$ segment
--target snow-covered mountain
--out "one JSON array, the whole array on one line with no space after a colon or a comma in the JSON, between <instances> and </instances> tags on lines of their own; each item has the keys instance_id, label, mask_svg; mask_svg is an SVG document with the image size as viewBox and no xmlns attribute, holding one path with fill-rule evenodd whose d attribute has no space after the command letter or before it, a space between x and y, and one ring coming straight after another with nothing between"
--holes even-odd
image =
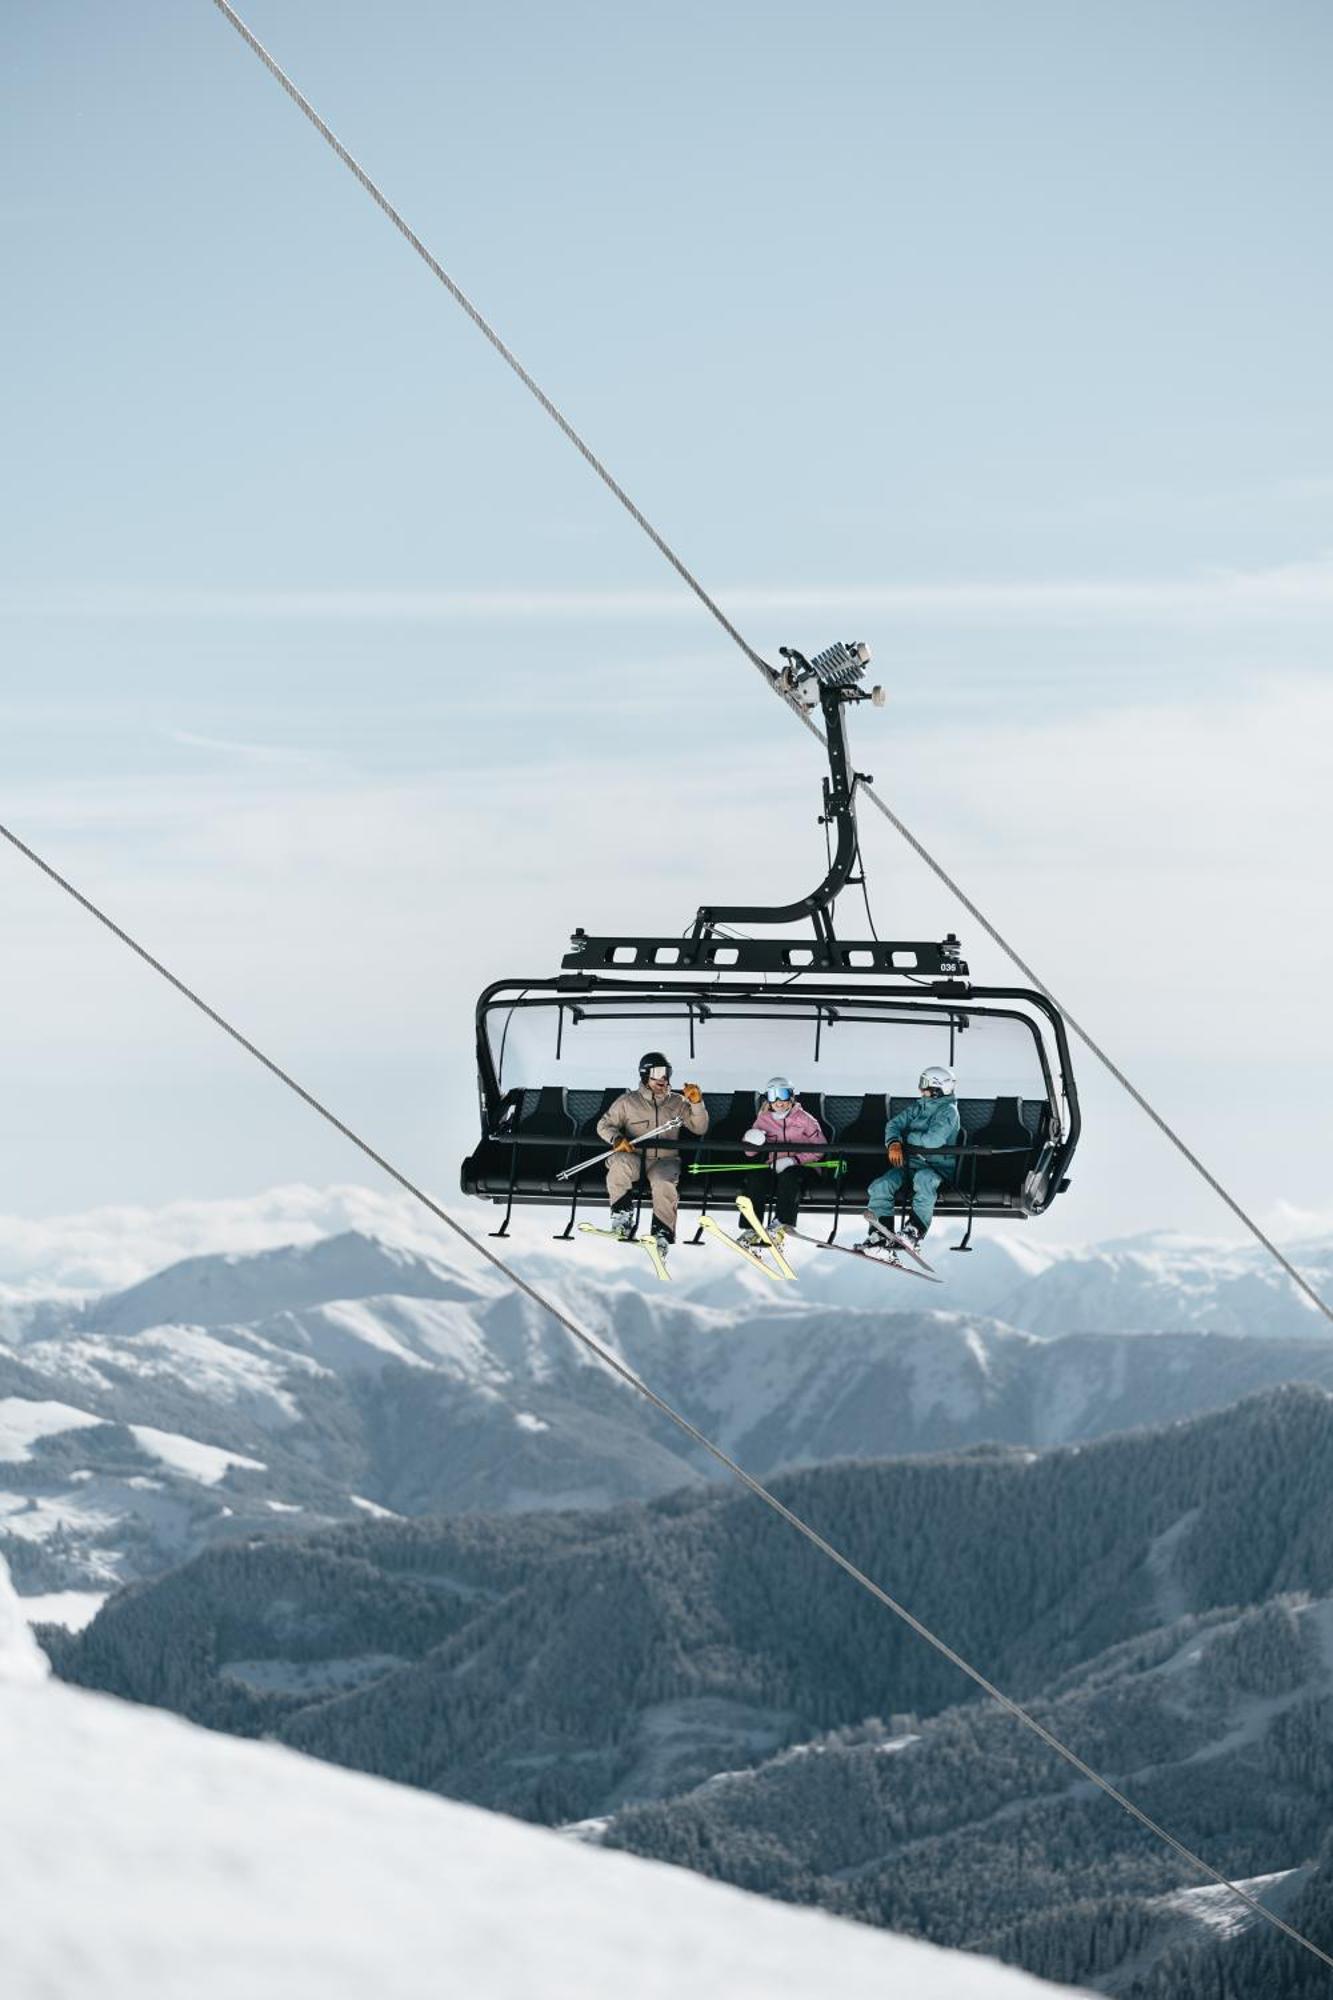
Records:
<instances>
[{"instance_id":1,"label":"snow-covered mountain","mask_svg":"<svg viewBox=\"0 0 1333 2000\"><path fill-rule=\"evenodd\" d=\"M949 1254L961 1231L955 1223L934 1232L930 1250L948 1285L947 1304L1037 1333L1207 1331L1300 1338L1312 1331L1312 1310L1258 1246L1159 1233L1077 1249L1051 1245L1041 1223L980 1228L966 1257ZM293 1185L241 1199L171 1203L160 1209L106 1209L39 1222L0 1214L0 1338L33 1300L75 1301L136 1290L160 1273L194 1267L204 1288L217 1262L237 1266L267 1250L315 1249L330 1238L365 1237L457 1270L469 1286L488 1282L485 1266L404 1195L351 1185L320 1189ZM507 1249L529 1273L565 1286L578 1274L651 1288L654 1282L638 1256L584 1237L557 1252L549 1246L555 1221L520 1210ZM723 1252L682 1246L674 1262L675 1286L704 1302L725 1305L771 1289ZM844 1258L799 1250L805 1294L883 1311L885 1278ZM1312 1218L1283 1213L1271 1225L1289 1256L1326 1293L1333 1278L1333 1232ZM176 1315L215 1323L227 1315L182 1293L173 1300ZM260 1296L251 1311L233 1289L228 1312L243 1321L282 1302ZM486 1231L493 1217L474 1203L459 1216L474 1231ZM857 1230L854 1217L843 1225L843 1241ZM153 1316L171 1319L159 1303Z\"/></svg>"},{"instance_id":2,"label":"snow-covered mountain","mask_svg":"<svg viewBox=\"0 0 1333 2000\"><path fill-rule=\"evenodd\" d=\"M92 1593L159 1570L209 1544L316 1527L372 1507L399 1514L597 1505L664 1492L716 1469L532 1302L451 1238L406 1241L351 1231L292 1245L184 1259L117 1292L9 1304L0 1351L0 1541L26 1594ZM1033 1261L1004 1238L965 1258L940 1258L949 1285L940 1291L800 1245L800 1287L775 1287L720 1250L678 1251L679 1285L657 1286L635 1253L608 1246L516 1251L523 1268L711 1436L758 1473L837 1458L896 1455L988 1441L1046 1445L1197 1413L1283 1380L1333 1381L1333 1351L1301 1312L1301 1337L1262 1335L1060 1336L1058 1298L1072 1296L1084 1317L1100 1317L1079 1288L1160 1299L1159 1319L1200 1317L1207 1262L1201 1249L1119 1249ZM1001 1294L1044 1326L1042 1335L964 1304ZM1269 1293L1243 1257L1227 1282Z\"/></svg>"},{"instance_id":3,"label":"snow-covered mountain","mask_svg":"<svg viewBox=\"0 0 1333 2000\"><path fill-rule=\"evenodd\" d=\"M956 1227L931 1238L931 1257L947 1282L949 1303L1046 1337L1084 1332L1134 1334L1198 1331L1290 1339L1327 1337L1326 1322L1258 1245L1239 1246L1162 1232L1078 1249L1044 1247L1037 1225L980 1236L965 1257L951 1254L944 1246L958 1235ZM823 1295L859 1303L881 1279L844 1258L823 1257L802 1282ZM1325 1237L1284 1244L1284 1252L1324 1297L1333 1296L1333 1246Z\"/></svg>"},{"instance_id":4,"label":"snow-covered mountain","mask_svg":"<svg viewBox=\"0 0 1333 2000\"><path fill-rule=\"evenodd\" d=\"M51 1683L0 1562L0 1763L6 1773L0 1815L0 1988L9 2000L221 2000L420 2000L445 1988L485 2000L672 2000L687 1988L701 2000L812 2000L830 1993L866 2000L897 1990L927 2000L1013 2000L1059 1991L992 1962L885 1935L811 1911L794 1911L659 1864L605 1854L500 1817L319 1764L278 1746L235 1742L158 1713Z\"/></svg>"}]
</instances>

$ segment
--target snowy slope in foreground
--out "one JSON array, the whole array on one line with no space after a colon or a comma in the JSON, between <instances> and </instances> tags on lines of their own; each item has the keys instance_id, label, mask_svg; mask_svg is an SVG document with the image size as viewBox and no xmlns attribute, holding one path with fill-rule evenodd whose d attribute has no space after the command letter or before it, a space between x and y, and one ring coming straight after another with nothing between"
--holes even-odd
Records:
<instances>
[{"instance_id":1,"label":"snowy slope in foreground","mask_svg":"<svg viewBox=\"0 0 1333 2000\"><path fill-rule=\"evenodd\" d=\"M689 1991L693 2000L783 2000L783 1995L873 2000L896 1990L924 2000L1010 2000L1063 1991L997 1965L761 1900L665 1866L591 1850L516 1822L313 1762L276 1746L228 1740L158 1713L50 1683L0 1563L0 1872L7 1920L0 1924L0 1986L8 1999L189 2000L401 2000L453 1990L479 2000L652 2000Z\"/></svg>"}]
</instances>

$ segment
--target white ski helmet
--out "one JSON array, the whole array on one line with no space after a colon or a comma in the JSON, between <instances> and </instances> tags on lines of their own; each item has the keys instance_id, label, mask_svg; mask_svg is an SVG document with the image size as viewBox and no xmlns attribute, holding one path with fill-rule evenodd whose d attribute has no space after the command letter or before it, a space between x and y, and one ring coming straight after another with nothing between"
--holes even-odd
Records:
<instances>
[{"instance_id":1,"label":"white ski helmet","mask_svg":"<svg viewBox=\"0 0 1333 2000\"><path fill-rule=\"evenodd\" d=\"M956 1090L956 1079L953 1070L943 1065L932 1065L923 1069L919 1081L919 1089L922 1094L933 1096L953 1096Z\"/></svg>"},{"instance_id":2,"label":"white ski helmet","mask_svg":"<svg viewBox=\"0 0 1333 2000\"><path fill-rule=\"evenodd\" d=\"M796 1094L789 1079L780 1075L770 1077L765 1087L765 1097L771 1103L783 1103L790 1104Z\"/></svg>"}]
</instances>

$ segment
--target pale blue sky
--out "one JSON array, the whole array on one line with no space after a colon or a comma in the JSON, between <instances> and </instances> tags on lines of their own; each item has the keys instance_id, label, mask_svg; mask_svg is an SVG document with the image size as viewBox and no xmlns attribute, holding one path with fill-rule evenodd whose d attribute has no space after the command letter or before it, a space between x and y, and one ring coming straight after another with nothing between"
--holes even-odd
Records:
<instances>
[{"instance_id":1,"label":"pale blue sky","mask_svg":"<svg viewBox=\"0 0 1333 2000\"><path fill-rule=\"evenodd\" d=\"M922 835L1253 1202L1333 1210L1326 1041L1329 647L1333 625L1330 14L1317 4L912 5L573 7L253 0L246 18L761 649L864 635L893 700L861 733L859 755ZM491 976L545 969L575 922L680 927L699 900L749 891L768 844L784 895L816 874L812 750L205 0L146 0L131 11L53 1L19 7L3 83L4 435L0 752L6 818L447 1193L473 1110L466 1074L470 995ZM2 1026L0 1205L30 1213L348 1176L348 1158L8 861L0 876L10 947ZM1222 1220L1084 1067L1090 1131L1060 1236ZM865 835L882 923L908 936L961 927L979 972L1006 974L878 822ZM623 852L636 778L669 795L678 851L670 864Z\"/></svg>"}]
</instances>

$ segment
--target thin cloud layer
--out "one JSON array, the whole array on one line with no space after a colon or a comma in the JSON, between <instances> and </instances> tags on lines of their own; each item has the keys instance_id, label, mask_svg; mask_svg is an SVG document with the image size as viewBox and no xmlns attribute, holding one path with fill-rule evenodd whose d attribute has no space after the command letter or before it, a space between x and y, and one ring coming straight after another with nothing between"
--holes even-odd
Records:
<instances>
[{"instance_id":1,"label":"thin cloud layer","mask_svg":"<svg viewBox=\"0 0 1333 2000\"><path fill-rule=\"evenodd\" d=\"M161 1205L108 1205L77 1214L35 1218L0 1214L0 1300L82 1295L127 1287L179 1260L200 1255L249 1255L285 1245L307 1245L349 1229L374 1234L427 1254L440 1249L440 1232L407 1197L353 1185L316 1188L297 1184L274 1188L250 1197L205 1201L183 1200Z\"/></svg>"},{"instance_id":2,"label":"thin cloud layer","mask_svg":"<svg viewBox=\"0 0 1333 2000\"><path fill-rule=\"evenodd\" d=\"M1251 569L1214 567L1166 577L1066 577L1005 580L965 578L926 583L862 580L834 586L780 586L720 582L711 592L733 616L861 613L922 624L1142 622L1194 626L1254 619L1326 617L1333 609L1333 554ZM38 590L13 585L0 588L0 617L51 619L210 619L444 624L502 620L647 622L700 615L697 602L688 590L571 588L407 589L348 588L218 589L141 583Z\"/></svg>"}]
</instances>

